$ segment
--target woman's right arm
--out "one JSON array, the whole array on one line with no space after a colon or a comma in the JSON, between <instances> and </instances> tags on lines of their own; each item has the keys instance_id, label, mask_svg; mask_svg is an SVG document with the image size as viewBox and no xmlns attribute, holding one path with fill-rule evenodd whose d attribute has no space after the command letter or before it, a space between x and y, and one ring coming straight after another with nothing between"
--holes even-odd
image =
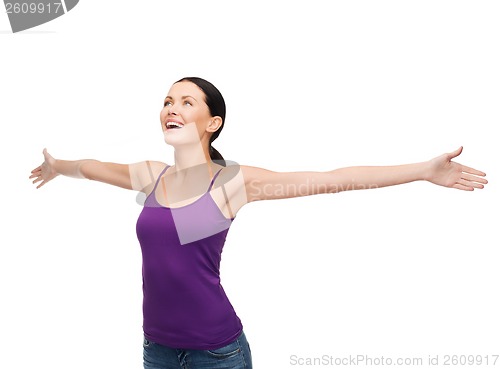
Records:
<instances>
[{"instance_id":1,"label":"woman's right arm","mask_svg":"<svg viewBox=\"0 0 500 369\"><path fill-rule=\"evenodd\" d=\"M73 161L59 160L53 158L45 148L43 151L44 161L40 166L31 171L30 179L35 177L33 184L41 182L36 188L38 189L51 180L60 175L76 178L86 179L98 181L131 190L144 191L153 181L166 164L159 162L151 161L147 161L130 164L120 164L100 161L92 159L86 159Z\"/></svg>"}]
</instances>

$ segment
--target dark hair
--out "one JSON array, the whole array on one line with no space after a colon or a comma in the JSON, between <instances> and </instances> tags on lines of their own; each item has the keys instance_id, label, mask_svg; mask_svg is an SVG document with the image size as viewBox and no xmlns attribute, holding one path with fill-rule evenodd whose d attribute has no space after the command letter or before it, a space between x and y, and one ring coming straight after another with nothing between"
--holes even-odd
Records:
<instances>
[{"instance_id":1,"label":"dark hair","mask_svg":"<svg viewBox=\"0 0 500 369\"><path fill-rule=\"evenodd\" d=\"M225 161L221 154L212 146L212 142L218 137L224 126L226 111L225 102L221 93L213 84L199 77L184 77L175 83L186 81L192 82L202 90L205 96L205 102L209 109L211 116L220 116L222 120L222 124L217 131L213 132L209 142L209 153L212 160L217 160L219 164L225 165Z\"/></svg>"}]
</instances>

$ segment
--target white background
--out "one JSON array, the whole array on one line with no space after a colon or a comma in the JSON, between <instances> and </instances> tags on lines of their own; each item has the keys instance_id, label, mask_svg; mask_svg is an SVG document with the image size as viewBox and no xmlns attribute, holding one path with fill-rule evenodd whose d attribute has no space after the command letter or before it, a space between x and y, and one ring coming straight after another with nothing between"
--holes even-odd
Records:
<instances>
[{"instance_id":1,"label":"white background","mask_svg":"<svg viewBox=\"0 0 500 369\"><path fill-rule=\"evenodd\" d=\"M500 4L495 1L249 1L83 1L58 20L12 35L6 14L0 14L1 77L0 90L2 223L0 265L1 299L0 330L1 368L142 368L142 299L141 256L134 225L141 210L134 193L100 183L60 177L37 191L28 179L31 170L41 163L44 146L56 158L71 160L87 158L126 163L150 159L173 163L173 149L164 143L158 119L163 100L173 82L184 76L200 76L212 82L223 92L229 110L224 131L213 145L229 160L278 171L327 170L354 165L386 165L419 162L464 146L459 162L487 172L490 183L484 191L464 192L420 182L386 188L254 203L241 209L228 235L222 262L222 283L241 320L252 349L255 368L295 368L290 357L367 355L373 358L424 357L431 355L500 355L498 193L498 134L500 90Z\"/></svg>"}]
</instances>

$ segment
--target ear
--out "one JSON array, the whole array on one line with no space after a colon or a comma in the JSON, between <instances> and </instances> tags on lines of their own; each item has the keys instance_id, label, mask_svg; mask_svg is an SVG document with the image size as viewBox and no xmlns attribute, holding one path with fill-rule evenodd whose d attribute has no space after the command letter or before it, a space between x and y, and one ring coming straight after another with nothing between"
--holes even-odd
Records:
<instances>
[{"instance_id":1,"label":"ear","mask_svg":"<svg viewBox=\"0 0 500 369\"><path fill-rule=\"evenodd\" d=\"M220 116L216 116L211 118L210 119L209 124L206 129L206 131L210 132L214 132L218 130L222 124L222 119Z\"/></svg>"}]
</instances>

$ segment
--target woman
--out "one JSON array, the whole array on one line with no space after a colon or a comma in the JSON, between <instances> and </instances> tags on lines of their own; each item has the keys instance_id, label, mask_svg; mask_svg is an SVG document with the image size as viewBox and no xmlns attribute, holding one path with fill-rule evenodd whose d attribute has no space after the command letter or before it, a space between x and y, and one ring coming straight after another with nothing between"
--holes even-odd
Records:
<instances>
[{"instance_id":1,"label":"woman","mask_svg":"<svg viewBox=\"0 0 500 369\"><path fill-rule=\"evenodd\" d=\"M190 77L182 79L172 85L160 114L161 125L166 143L175 147L173 166L158 161L147 161L126 165L89 160L67 161L54 159L44 148L44 162L31 172L38 189L60 174L99 181L144 193L147 197L137 223L137 233L143 257L144 368L252 368L250 348L243 331L243 327L220 284L219 271L221 253L227 233L240 208L251 201L265 200L388 186L423 180L439 185L468 191L483 188L487 181L484 173L451 161L461 153L462 147L452 153L444 154L426 162L395 166L341 168L326 172L275 172L251 166L229 165L212 145L224 126L225 116L225 104L222 95L211 83L199 78Z\"/></svg>"}]
</instances>

